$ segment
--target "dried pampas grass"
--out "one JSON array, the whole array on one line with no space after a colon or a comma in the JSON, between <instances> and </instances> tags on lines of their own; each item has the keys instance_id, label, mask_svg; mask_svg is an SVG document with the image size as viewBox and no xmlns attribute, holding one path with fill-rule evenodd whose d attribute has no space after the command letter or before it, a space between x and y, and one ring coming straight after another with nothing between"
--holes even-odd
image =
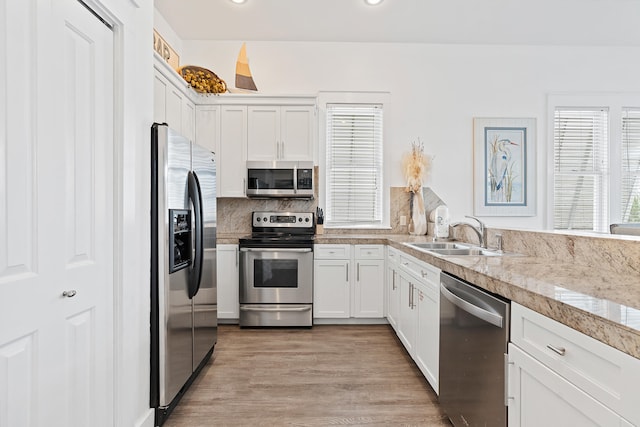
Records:
<instances>
[{"instance_id":1,"label":"dried pampas grass","mask_svg":"<svg viewBox=\"0 0 640 427\"><path fill-rule=\"evenodd\" d=\"M418 142L412 142L412 147L411 152L405 155L403 161L403 168L405 177L407 181L407 186L405 191L414 193L419 192L422 186L423 177L428 171L431 165L431 159L424 154L424 146L418 139Z\"/></svg>"}]
</instances>

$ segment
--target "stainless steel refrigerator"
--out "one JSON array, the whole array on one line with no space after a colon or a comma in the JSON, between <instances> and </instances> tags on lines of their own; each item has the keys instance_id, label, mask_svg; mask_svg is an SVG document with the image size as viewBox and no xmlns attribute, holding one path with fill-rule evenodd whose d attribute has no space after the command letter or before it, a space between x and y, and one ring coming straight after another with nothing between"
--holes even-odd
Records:
<instances>
[{"instance_id":1,"label":"stainless steel refrigerator","mask_svg":"<svg viewBox=\"0 0 640 427\"><path fill-rule=\"evenodd\" d=\"M171 412L193 380L212 355L217 338L216 234L216 166L214 154L180 135L165 124L153 124L151 131L151 374L150 404L156 411L156 426L161 425Z\"/></svg>"}]
</instances>

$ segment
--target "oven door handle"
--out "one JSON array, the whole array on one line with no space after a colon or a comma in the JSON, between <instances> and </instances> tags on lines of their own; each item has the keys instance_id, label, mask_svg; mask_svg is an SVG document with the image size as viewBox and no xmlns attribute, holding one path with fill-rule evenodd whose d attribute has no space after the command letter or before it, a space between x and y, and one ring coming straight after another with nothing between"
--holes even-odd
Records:
<instances>
[{"instance_id":1,"label":"oven door handle","mask_svg":"<svg viewBox=\"0 0 640 427\"><path fill-rule=\"evenodd\" d=\"M303 253L307 253L312 252L312 248L240 248L240 252L288 252Z\"/></svg>"},{"instance_id":2,"label":"oven door handle","mask_svg":"<svg viewBox=\"0 0 640 427\"><path fill-rule=\"evenodd\" d=\"M300 307L286 308L271 308L263 307L265 308L253 307L249 307L241 306L240 309L242 311L250 311L273 312L302 312L311 310L311 306Z\"/></svg>"}]
</instances>

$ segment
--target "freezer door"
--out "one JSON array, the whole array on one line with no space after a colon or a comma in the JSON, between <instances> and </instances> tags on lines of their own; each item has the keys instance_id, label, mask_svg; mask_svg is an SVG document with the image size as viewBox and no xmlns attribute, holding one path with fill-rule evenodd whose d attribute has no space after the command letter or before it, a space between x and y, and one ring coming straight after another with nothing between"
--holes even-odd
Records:
<instances>
[{"instance_id":1,"label":"freezer door","mask_svg":"<svg viewBox=\"0 0 640 427\"><path fill-rule=\"evenodd\" d=\"M192 143L192 168L199 181L202 200L204 235L204 256L201 281L198 291L193 298L194 319L193 370L197 368L217 341L217 288L216 279L217 275L216 236L216 165L213 153L198 145Z\"/></svg>"},{"instance_id":2,"label":"freezer door","mask_svg":"<svg viewBox=\"0 0 640 427\"><path fill-rule=\"evenodd\" d=\"M191 166L190 142L166 126L158 126L157 156L158 220L158 296L159 370L159 406L168 406L192 374L192 303L188 296L188 284L190 265L173 273L169 273L169 253L174 249L169 247L169 233L170 209L189 210L187 194L187 176Z\"/></svg>"}]
</instances>

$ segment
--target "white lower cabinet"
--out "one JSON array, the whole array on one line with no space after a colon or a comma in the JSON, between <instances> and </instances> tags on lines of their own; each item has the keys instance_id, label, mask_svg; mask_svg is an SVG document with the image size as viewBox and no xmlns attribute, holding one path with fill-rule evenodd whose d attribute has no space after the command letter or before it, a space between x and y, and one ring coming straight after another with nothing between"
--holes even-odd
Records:
<instances>
[{"instance_id":1,"label":"white lower cabinet","mask_svg":"<svg viewBox=\"0 0 640 427\"><path fill-rule=\"evenodd\" d=\"M238 245L234 244L219 244L217 247L217 284L218 306L218 319L239 320L239 282Z\"/></svg>"},{"instance_id":2,"label":"white lower cabinet","mask_svg":"<svg viewBox=\"0 0 640 427\"><path fill-rule=\"evenodd\" d=\"M398 328L397 324L399 315L400 303L400 290L399 283L400 279L399 274L399 267L400 251L389 246L387 248L387 276L386 280L387 290L387 297L386 314L388 322L394 329L397 333Z\"/></svg>"},{"instance_id":3,"label":"white lower cabinet","mask_svg":"<svg viewBox=\"0 0 640 427\"><path fill-rule=\"evenodd\" d=\"M586 393L541 363L525 353L513 344L509 344L509 391L508 425L512 427L521 426L579 426L583 427L594 426L622 426L622 418Z\"/></svg>"},{"instance_id":4,"label":"white lower cabinet","mask_svg":"<svg viewBox=\"0 0 640 427\"><path fill-rule=\"evenodd\" d=\"M440 269L401 252L395 276L398 290L396 293L393 282L388 291L390 296L389 311L391 313L392 298L398 298L398 311L396 325L396 333L408 352L436 393L439 391L439 284Z\"/></svg>"},{"instance_id":5,"label":"white lower cabinet","mask_svg":"<svg viewBox=\"0 0 640 427\"><path fill-rule=\"evenodd\" d=\"M418 316L414 359L417 365L436 393L439 392L439 289L439 283L417 283L416 288L417 294L415 297Z\"/></svg>"},{"instance_id":6,"label":"white lower cabinet","mask_svg":"<svg viewBox=\"0 0 640 427\"><path fill-rule=\"evenodd\" d=\"M314 295L313 304L314 318L350 318L350 283L349 278L350 260L316 259L314 262Z\"/></svg>"},{"instance_id":7,"label":"white lower cabinet","mask_svg":"<svg viewBox=\"0 0 640 427\"><path fill-rule=\"evenodd\" d=\"M327 245L321 244L314 246L314 318L342 319L351 318L384 318L384 245Z\"/></svg>"},{"instance_id":8,"label":"white lower cabinet","mask_svg":"<svg viewBox=\"0 0 640 427\"><path fill-rule=\"evenodd\" d=\"M414 357L414 346L416 337L417 323L417 311L414 305L414 299L415 295L414 288L414 279L405 273L401 272L399 276L399 281L400 299L398 320L397 335L410 355Z\"/></svg>"},{"instance_id":9,"label":"white lower cabinet","mask_svg":"<svg viewBox=\"0 0 640 427\"><path fill-rule=\"evenodd\" d=\"M508 410L509 426L623 426L640 425L640 410L637 387L640 382L640 361L584 334L518 304L512 302L511 341L509 348L509 363Z\"/></svg>"}]
</instances>

